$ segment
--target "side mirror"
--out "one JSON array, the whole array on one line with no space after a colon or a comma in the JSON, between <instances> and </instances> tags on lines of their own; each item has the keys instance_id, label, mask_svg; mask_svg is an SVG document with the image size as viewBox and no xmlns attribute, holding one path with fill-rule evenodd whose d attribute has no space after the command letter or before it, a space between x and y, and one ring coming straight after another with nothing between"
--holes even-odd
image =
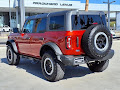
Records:
<instances>
[{"instance_id":1,"label":"side mirror","mask_svg":"<svg viewBox=\"0 0 120 90\"><path fill-rule=\"evenodd\" d=\"M30 33L29 29L25 29L24 27L23 32L24 33Z\"/></svg>"},{"instance_id":2,"label":"side mirror","mask_svg":"<svg viewBox=\"0 0 120 90\"><path fill-rule=\"evenodd\" d=\"M13 28L13 33L19 33L19 29L17 28Z\"/></svg>"}]
</instances>

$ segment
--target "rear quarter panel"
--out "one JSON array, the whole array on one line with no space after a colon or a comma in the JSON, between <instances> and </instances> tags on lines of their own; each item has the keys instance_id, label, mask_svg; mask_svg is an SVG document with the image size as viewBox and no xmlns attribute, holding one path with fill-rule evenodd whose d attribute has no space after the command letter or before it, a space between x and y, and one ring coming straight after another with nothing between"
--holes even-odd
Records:
<instances>
[{"instance_id":1,"label":"rear quarter panel","mask_svg":"<svg viewBox=\"0 0 120 90\"><path fill-rule=\"evenodd\" d=\"M44 43L51 42L56 43L54 44L58 44L57 45L60 49L64 55L79 55L84 54L84 52L81 47L81 40L83 33L84 35L85 30L82 30L78 31L51 31L45 32L45 38L44 36L45 40ZM64 39L68 36L71 36L72 38L72 48L70 49L66 49L66 40ZM79 47L77 47L77 37L79 37ZM78 52L76 52L76 50L81 50Z\"/></svg>"}]
</instances>

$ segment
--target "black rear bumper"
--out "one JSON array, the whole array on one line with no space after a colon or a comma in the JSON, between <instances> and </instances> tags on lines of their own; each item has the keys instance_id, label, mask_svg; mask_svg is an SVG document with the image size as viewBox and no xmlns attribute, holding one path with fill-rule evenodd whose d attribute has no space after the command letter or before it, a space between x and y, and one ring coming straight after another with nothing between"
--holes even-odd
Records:
<instances>
[{"instance_id":1,"label":"black rear bumper","mask_svg":"<svg viewBox=\"0 0 120 90\"><path fill-rule=\"evenodd\" d=\"M104 58L100 59L91 59L90 57L86 56L81 56L83 55L78 56L68 55L64 55L58 56L58 58L64 65L69 66L74 66L79 65L84 63L88 63L94 61L102 61L107 60L112 58L114 54L114 50L110 50L109 52Z\"/></svg>"}]
</instances>

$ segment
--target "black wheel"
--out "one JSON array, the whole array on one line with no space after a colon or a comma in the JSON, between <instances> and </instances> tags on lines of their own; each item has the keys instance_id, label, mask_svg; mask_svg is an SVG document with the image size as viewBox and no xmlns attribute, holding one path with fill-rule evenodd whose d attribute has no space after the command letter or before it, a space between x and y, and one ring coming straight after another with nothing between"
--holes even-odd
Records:
<instances>
[{"instance_id":1,"label":"black wheel","mask_svg":"<svg viewBox=\"0 0 120 90\"><path fill-rule=\"evenodd\" d=\"M51 51L46 51L48 52L45 52L42 58L41 66L43 74L46 79L50 81L57 81L63 78L64 77L64 73L65 69L64 71L64 65L60 62L58 61L55 54Z\"/></svg>"},{"instance_id":2,"label":"black wheel","mask_svg":"<svg viewBox=\"0 0 120 90\"><path fill-rule=\"evenodd\" d=\"M112 37L110 32L107 27L106 27L103 25L93 25L91 26L87 29L83 35L82 39L82 43L81 45L86 55L94 59L100 59L106 56L111 48L112 42Z\"/></svg>"},{"instance_id":3,"label":"black wheel","mask_svg":"<svg viewBox=\"0 0 120 90\"><path fill-rule=\"evenodd\" d=\"M3 29L3 32L5 32L5 29Z\"/></svg>"},{"instance_id":4,"label":"black wheel","mask_svg":"<svg viewBox=\"0 0 120 90\"><path fill-rule=\"evenodd\" d=\"M92 72L101 72L105 70L107 68L109 64L109 60L104 60L106 61L98 61L92 62L87 64L89 68Z\"/></svg>"},{"instance_id":5,"label":"black wheel","mask_svg":"<svg viewBox=\"0 0 120 90\"><path fill-rule=\"evenodd\" d=\"M7 56L7 60L9 65L18 65L20 60L20 56L13 51L12 46L8 45L7 48L6 54Z\"/></svg>"}]
</instances>

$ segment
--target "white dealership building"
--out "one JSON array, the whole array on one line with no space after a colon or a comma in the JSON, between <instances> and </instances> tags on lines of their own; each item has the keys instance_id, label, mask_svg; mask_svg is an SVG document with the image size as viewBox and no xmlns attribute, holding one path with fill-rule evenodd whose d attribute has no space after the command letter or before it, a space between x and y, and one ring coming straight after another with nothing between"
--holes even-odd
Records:
<instances>
[{"instance_id":1,"label":"white dealership building","mask_svg":"<svg viewBox=\"0 0 120 90\"><path fill-rule=\"evenodd\" d=\"M14 28L16 27L21 28L24 22L27 17L32 15L46 13L60 11L67 10L78 9L83 11L84 9L85 11L85 3L81 3L80 1L57 1L53 0L55 1L45 0L0 0L0 26L7 25L12 26L10 27ZM120 5L115 4L111 4L110 9L111 13L114 13L110 15L112 19L116 20L116 29L119 30L120 30ZM89 11L104 11L107 15L107 11L108 9L107 4L94 4L90 3L89 6ZM11 22L10 19L10 11L11 13Z\"/></svg>"}]
</instances>

